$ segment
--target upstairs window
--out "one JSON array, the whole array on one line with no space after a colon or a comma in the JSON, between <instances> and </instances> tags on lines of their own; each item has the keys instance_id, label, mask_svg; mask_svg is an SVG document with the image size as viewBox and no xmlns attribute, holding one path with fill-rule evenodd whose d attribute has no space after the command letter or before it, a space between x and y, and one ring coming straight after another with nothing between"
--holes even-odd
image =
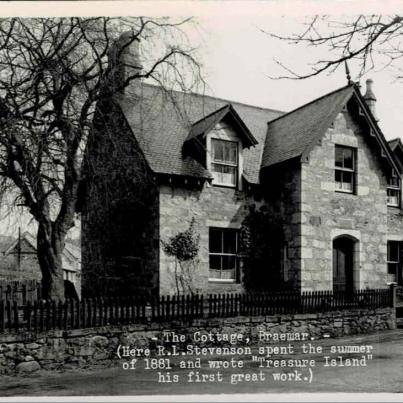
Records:
<instances>
[{"instance_id":1,"label":"upstairs window","mask_svg":"<svg viewBox=\"0 0 403 403\"><path fill-rule=\"evenodd\" d=\"M212 138L211 141L211 146L212 150L211 155L211 169L213 177L213 184L218 185L233 187L237 187L238 171L238 143L234 141L222 140Z\"/></svg>"},{"instance_id":2,"label":"upstairs window","mask_svg":"<svg viewBox=\"0 0 403 403\"><path fill-rule=\"evenodd\" d=\"M350 193L354 193L355 187L355 171L356 161L355 151L353 148L341 146L336 145L335 150L335 177L336 191Z\"/></svg>"},{"instance_id":3,"label":"upstairs window","mask_svg":"<svg viewBox=\"0 0 403 403\"><path fill-rule=\"evenodd\" d=\"M210 228L209 233L209 280L213 281L216 280L224 280L229 282L233 282L237 281L238 275L238 231L233 229Z\"/></svg>"},{"instance_id":4,"label":"upstairs window","mask_svg":"<svg viewBox=\"0 0 403 403\"><path fill-rule=\"evenodd\" d=\"M400 189L400 180L399 176L394 172L396 171L392 171L392 174L389 176L387 184L387 205L389 206L400 207L401 190Z\"/></svg>"}]
</instances>

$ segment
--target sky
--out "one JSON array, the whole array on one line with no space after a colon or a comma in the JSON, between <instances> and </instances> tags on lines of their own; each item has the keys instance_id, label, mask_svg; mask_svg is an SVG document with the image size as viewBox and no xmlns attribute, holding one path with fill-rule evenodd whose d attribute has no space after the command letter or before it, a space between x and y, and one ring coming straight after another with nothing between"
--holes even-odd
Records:
<instances>
[{"instance_id":1,"label":"sky","mask_svg":"<svg viewBox=\"0 0 403 403\"><path fill-rule=\"evenodd\" d=\"M285 111L289 111L347 84L345 69L341 68L333 74L325 74L304 80L270 79L286 72L274 61L278 60L295 71L305 72L314 61L330 55L325 51L302 45L293 45L273 38L261 31L285 34L294 34L302 31L304 22L311 17L253 15L243 16L210 15L197 17L198 28L191 27L188 33L191 43L197 46L203 65L203 70L208 86L207 92L218 97L264 107ZM387 139L403 136L403 81L396 81L395 72L390 69L379 69L377 64L376 69L361 78L362 91L365 91L365 79L373 78L373 90L378 100L376 106L380 126ZM358 81L358 65L353 61L349 63L352 80ZM339 20L347 17L338 15Z\"/></svg>"},{"instance_id":2,"label":"sky","mask_svg":"<svg viewBox=\"0 0 403 403\"><path fill-rule=\"evenodd\" d=\"M330 75L325 74L306 80L276 80L269 77L284 74L274 60L279 60L290 68L303 73L312 62L329 55L320 50L303 46L295 46L269 37L262 30L280 34L296 34L303 29L303 22L309 20L314 13L329 13L340 19L346 18L345 12L350 15L362 12L372 12L387 11L390 4L395 2L389 0L364 2L360 0L352 2L340 0L330 3L323 0L311 1L240 1L192 1L180 2L167 0L160 2L153 1L143 2L138 1L116 2L85 2L86 8L80 8L81 15L121 15L124 9L126 15L149 15L162 16L171 15L183 17L194 16L197 23L186 28L186 33L192 46L196 48L203 65L203 73L208 85L207 93L226 99L283 111L289 111L347 84L347 79L343 68ZM362 88L365 89L365 79L370 78L374 80L373 89L377 98L377 114L380 120L379 124L387 139L403 136L403 82L396 81L393 71L388 68L378 71L373 71L361 79ZM34 227L28 225L29 217L23 214L16 214L5 219L0 219L0 233L16 234L20 225L23 230ZM37 2L31 11L25 2L23 6L24 15L40 16L64 12L71 15L71 10L63 10L65 3L61 2L57 10L48 7L48 3ZM11 10L9 2L4 2L3 13L10 15L21 15L22 11L15 5ZM350 68L352 79L356 80L359 68L351 61ZM403 13L403 1L400 5ZM78 236L78 227L75 231Z\"/></svg>"}]
</instances>

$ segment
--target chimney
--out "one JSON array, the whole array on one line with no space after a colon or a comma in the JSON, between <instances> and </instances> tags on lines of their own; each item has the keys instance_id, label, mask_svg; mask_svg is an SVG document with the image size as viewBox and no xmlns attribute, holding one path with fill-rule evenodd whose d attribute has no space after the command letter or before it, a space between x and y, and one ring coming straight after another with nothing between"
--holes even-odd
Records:
<instances>
[{"instance_id":1,"label":"chimney","mask_svg":"<svg viewBox=\"0 0 403 403\"><path fill-rule=\"evenodd\" d=\"M377 100L374 94L372 89L373 81L372 79L367 79L366 82L366 92L364 96L364 98L376 121L380 121L379 120L376 113L376 102Z\"/></svg>"},{"instance_id":2,"label":"chimney","mask_svg":"<svg viewBox=\"0 0 403 403\"><path fill-rule=\"evenodd\" d=\"M121 93L125 93L125 83L128 78L141 73L142 67L140 60L139 39L134 37L133 32L127 31L120 35L120 36L112 45L108 55L111 78L110 84L114 92L117 91Z\"/></svg>"}]
</instances>

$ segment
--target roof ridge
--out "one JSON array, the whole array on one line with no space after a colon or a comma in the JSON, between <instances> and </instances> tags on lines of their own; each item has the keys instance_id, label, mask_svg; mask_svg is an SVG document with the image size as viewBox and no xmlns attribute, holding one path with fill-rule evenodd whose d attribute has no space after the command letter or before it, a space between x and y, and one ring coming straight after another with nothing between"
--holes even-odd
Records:
<instances>
[{"instance_id":1,"label":"roof ridge","mask_svg":"<svg viewBox=\"0 0 403 403\"><path fill-rule=\"evenodd\" d=\"M174 92L180 94L190 95L200 97L206 97L212 99L221 101L226 102L229 104L235 104L262 110L265 111L284 113L288 113L286 112L281 110L270 108L268 108L243 102L233 100L226 98L218 97L210 95L202 94L195 92L189 91L191 92L187 92L171 89L169 89L169 91ZM143 83L143 85L144 85L155 88L160 88L160 86L151 84L149 83Z\"/></svg>"},{"instance_id":2,"label":"roof ridge","mask_svg":"<svg viewBox=\"0 0 403 403\"><path fill-rule=\"evenodd\" d=\"M192 123L192 127L193 126L210 117L214 115L214 114L218 114L221 111L230 106L230 104L227 104L222 107L212 112L196 121L197 122Z\"/></svg>"},{"instance_id":3,"label":"roof ridge","mask_svg":"<svg viewBox=\"0 0 403 403\"><path fill-rule=\"evenodd\" d=\"M300 106L270 121L268 121L268 125L283 118L288 116L293 113L299 111L299 110L312 104L329 96L333 95L338 92L346 89L350 87L354 87L354 83L352 83L332 91L320 97L316 98L311 101Z\"/></svg>"}]
</instances>

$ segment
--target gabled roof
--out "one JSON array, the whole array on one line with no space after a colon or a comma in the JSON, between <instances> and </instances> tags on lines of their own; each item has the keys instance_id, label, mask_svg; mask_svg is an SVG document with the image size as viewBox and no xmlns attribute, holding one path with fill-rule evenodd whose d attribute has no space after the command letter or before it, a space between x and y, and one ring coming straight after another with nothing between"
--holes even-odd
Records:
<instances>
[{"instance_id":1,"label":"gabled roof","mask_svg":"<svg viewBox=\"0 0 403 403\"><path fill-rule=\"evenodd\" d=\"M229 117L235 123L236 129L238 129L246 147L257 144L258 143L250 131L231 104L228 104L206 116L191 125L191 129L187 138L186 141L202 136L206 135L209 131L213 129L216 124L226 117Z\"/></svg>"},{"instance_id":2,"label":"gabled roof","mask_svg":"<svg viewBox=\"0 0 403 403\"><path fill-rule=\"evenodd\" d=\"M293 158L300 157L309 150L319 137L324 134L327 129L334 120L346 102L353 95L353 85L348 85L300 107L268 123L268 131L262 159L262 168L270 166Z\"/></svg>"},{"instance_id":3,"label":"gabled roof","mask_svg":"<svg viewBox=\"0 0 403 403\"><path fill-rule=\"evenodd\" d=\"M396 148L399 147L403 150L403 146L400 138L396 138L388 141L389 146L393 152Z\"/></svg>"},{"instance_id":4,"label":"gabled roof","mask_svg":"<svg viewBox=\"0 0 403 403\"><path fill-rule=\"evenodd\" d=\"M36 252L36 239L33 235L28 232L23 232L25 233L21 234L20 240L10 237L6 237L4 242L3 251L4 255L12 254L20 242L24 242L28 248L24 247L24 243L21 253L29 253ZM67 239L63 252L63 256L70 259L70 261L81 261L81 251L79 247L68 240ZM7 240L7 246L5 243Z\"/></svg>"},{"instance_id":5,"label":"gabled roof","mask_svg":"<svg viewBox=\"0 0 403 403\"><path fill-rule=\"evenodd\" d=\"M22 253L29 253L36 252L36 244L35 239L30 233L26 232L25 232L21 235L20 239L14 239L5 251L4 254L7 255L13 253L13 251L18 245L21 241L25 243L28 247L28 249L26 248L22 248Z\"/></svg>"},{"instance_id":6,"label":"gabled roof","mask_svg":"<svg viewBox=\"0 0 403 403\"><path fill-rule=\"evenodd\" d=\"M262 168L270 166L293 158L300 157L301 161L305 161L312 149L325 133L338 114L350 99L354 98L358 106L359 114L364 117L369 127L370 135L376 139L380 148L381 155L386 157L390 165L395 169L399 170L392 152L369 107L361 94L359 89L356 84L352 83L317 99L275 119L268 124L268 132L262 159Z\"/></svg>"},{"instance_id":7,"label":"gabled roof","mask_svg":"<svg viewBox=\"0 0 403 403\"><path fill-rule=\"evenodd\" d=\"M402 142L400 138L396 138L389 141L388 142L389 146L397 160L400 169L399 173L403 173L403 146Z\"/></svg>"},{"instance_id":8,"label":"gabled roof","mask_svg":"<svg viewBox=\"0 0 403 403\"><path fill-rule=\"evenodd\" d=\"M227 114L239 118L239 126L250 139L257 142L254 146L244 150L244 178L251 183L259 183L260 168L268 167L297 157L304 160L335 119L337 115L353 96L359 110L370 128L371 136L375 137L384 155L392 166L398 170L395 158L372 114L356 85L353 83L325 95L288 113L257 107L192 93L168 92L158 87L144 84L138 85L116 100L150 167L156 173L209 179L211 175L202 163L182 152L184 143L205 133Z\"/></svg>"},{"instance_id":9,"label":"gabled roof","mask_svg":"<svg viewBox=\"0 0 403 403\"><path fill-rule=\"evenodd\" d=\"M184 157L182 153L183 144L188 137L193 125L206 119L203 124L207 124L207 117L228 106L229 101L213 97L190 93L184 93L173 91L168 93L159 87L143 84L139 87L141 102L133 89L117 101L150 167L155 173L203 178L211 178L210 174L201 163L188 156ZM251 183L259 183L260 162L267 131L267 122L281 115L283 112L258 107L235 102L231 102L231 106L258 143L254 146L244 150L244 177ZM201 125L197 131L201 131Z\"/></svg>"},{"instance_id":10,"label":"gabled roof","mask_svg":"<svg viewBox=\"0 0 403 403\"><path fill-rule=\"evenodd\" d=\"M376 119L367 103L362 95L358 86L354 85L354 90L353 94L357 102L359 114L364 117L369 127L370 136L375 138L381 150L381 156L386 158L388 162L392 168L399 172L399 167L397 163L394 155L388 144L384 135L377 123L377 119Z\"/></svg>"}]
</instances>

